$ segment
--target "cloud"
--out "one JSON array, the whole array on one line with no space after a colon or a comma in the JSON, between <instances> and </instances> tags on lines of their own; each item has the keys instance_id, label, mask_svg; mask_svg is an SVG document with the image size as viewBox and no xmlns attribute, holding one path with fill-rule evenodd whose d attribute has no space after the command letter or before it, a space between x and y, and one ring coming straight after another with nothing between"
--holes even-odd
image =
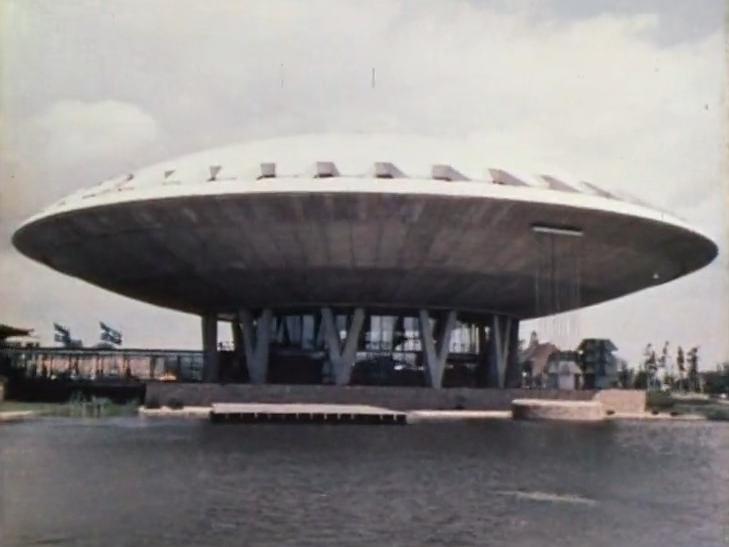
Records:
<instances>
[{"instance_id":1,"label":"cloud","mask_svg":"<svg viewBox=\"0 0 729 547\"><path fill-rule=\"evenodd\" d=\"M161 132L155 119L136 105L112 100L91 101L63 100L53 103L39 113L26 120L17 122L15 133L3 133L4 152L0 165L4 168L0 180L0 210L5 226L0 227L0 234L5 235L8 220L15 224L41 207L78 188L92 185L100 179L139 166L138 161L152 157L160 142Z\"/></svg>"},{"instance_id":2,"label":"cloud","mask_svg":"<svg viewBox=\"0 0 729 547\"><path fill-rule=\"evenodd\" d=\"M19 124L15 134L4 134L6 147L0 164L3 168L0 180L0 234L5 242L0 248L0 278L13 281L0 284L0 301L12 314L6 321L36 327L44 342L52 339L51 322L70 320L76 331L88 340L96 337L96 323L99 314L108 320L124 326L132 341L136 339L168 346L179 346L158 330L153 338L145 338L145 328L132 319L141 306L133 301L87 285L83 282L57 273L24 258L7 246L12 232L22 220L53 200L79 187L93 185L100 176L114 174L133 158L134 162L158 146L161 135L156 120L136 105L112 100L93 101L61 100L50 105L40 113ZM145 319L163 322L171 317L180 325L186 324L177 313L147 307Z\"/></svg>"},{"instance_id":3,"label":"cloud","mask_svg":"<svg viewBox=\"0 0 729 547\"><path fill-rule=\"evenodd\" d=\"M517 10L505 2L307 2L285 1L204 3L183 0L150 2L133 0L90 10L97 2L52 3L10 0L3 35L5 54L2 109L18 134L6 138L0 185L0 234L6 241L13 219L82 186L166 157L234 141L304 132L397 131L457 137L482 154L484 165L568 173L612 189L625 190L680 215L712 235L727 252L726 119L724 40L708 9L704 23L696 23L703 10L691 9L691 23L680 24L683 11L660 2L617 12L605 1L592 11L583 3L566 15L561 3L539 3ZM702 328L686 323L685 317L713 316L717 331L729 325L725 311L729 288L726 258L687 279L581 313L582 324L613 339L630 355L638 355L642 337L662 338L685 330L684 338L703 338ZM718 359L728 355L727 341L715 337L706 350ZM145 325L156 312L141 304L134 304ZM629 329L614 317L631 316L638 322ZM8 311L20 308L18 297L8 295ZM47 306L59 305L51 290ZM6 252L1 260L24 260ZM55 284L51 275L43 277L44 286ZM376 70L376 88L370 82L373 66ZM661 321L655 321L657 305L661 308ZM79 295L98 290L87 286Z\"/></svg>"},{"instance_id":4,"label":"cloud","mask_svg":"<svg viewBox=\"0 0 729 547\"><path fill-rule=\"evenodd\" d=\"M33 328L44 343L50 343L53 338L52 322L65 324L89 346L98 341L98 321L103 320L123 331L126 347L137 347L194 349L199 346L200 321L193 316L146 305L87 284L77 279L63 275L13 253L0 253L0 278L7 281L0 284L0 301L3 305L3 321L16 325Z\"/></svg>"},{"instance_id":5,"label":"cloud","mask_svg":"<svg viewBox=\"0 0 729 547\"><path fill-rule=\"evenodd\" d=\"M29 125L27 129L34 144L36 153L44 156L44 162L59 169L73 169L92 163L116 163L120 157L137 154L155 143L159 137L159 129L154 118L135 105L112 100L89 102L74 100L66 100L54 103L47 110L30 120Z\"/></svg>"}]
</instances>

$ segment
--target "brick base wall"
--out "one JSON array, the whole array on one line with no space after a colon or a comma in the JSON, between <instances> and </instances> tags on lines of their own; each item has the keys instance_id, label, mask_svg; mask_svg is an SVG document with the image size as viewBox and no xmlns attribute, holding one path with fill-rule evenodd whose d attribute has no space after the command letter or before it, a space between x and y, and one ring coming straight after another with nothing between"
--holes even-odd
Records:
<instances>
[{"instance_id":1,"label":"brick base wall","mask_svg":"<svg viewBox=\"0 0 729 547\"><path fill-rule=\"evenodd\" d=\"M601 390L596 392L594 399L601 402L606 410L621 413L634 413L646 411L646 394L644 390L611 389Z\"/></svg>"},{"instance_id":2,"label":"brick base wall","mask_svg":"<svg viewBox=\"0 0 729 547\"><path fill-rule=\"evenodd\" d=\"M171 401L180 402L187 406L207 406L217 402L298 403L335 404L365 404L384 407L394 410L444 410L458 409L481 410L510 410L512 401L517 398L573 400L590 400L598 397L608 410L620 412L641 411L645 406L644 393L625 390L583 391L508 389L487 389L459 388L435 389L415 387L332 386L328 385L274 385L179 383L151 382L147 384L145 401L147 405L168 405ZM642 399L635 393L643 395Z\"/></svg>"}]
</instances>

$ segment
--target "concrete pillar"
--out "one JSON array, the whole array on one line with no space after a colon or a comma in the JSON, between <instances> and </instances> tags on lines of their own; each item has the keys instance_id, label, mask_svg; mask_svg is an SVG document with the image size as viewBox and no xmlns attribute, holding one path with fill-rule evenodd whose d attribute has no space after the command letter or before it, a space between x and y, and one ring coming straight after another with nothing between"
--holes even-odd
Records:
<instances>
[{"instance_id":1,"label":"concrete pillar","mask_svg":"<svg viewBox=\"0 0 729 547\"><path fill-rule=\"evenodd\" d=\"M507 369L511 363L512 376L514 368L518 369L518 357L517 353L518 341L518 320L502 315L492 315L489 324L490 330L489 353L489 385L501 388L507 387ZM512 364L516 362L516 367Z\"/></svg>"},{"instance_id":2,"label":"concrete pillar","mask_svg":"<svg viewBox=\"0 0 729 547\"><path fill-rule=\"evenodd\" d=\"M202 376L203 382L217 382L219 378L219 359L218 350L217 313L207 313L202 316L203 363L203 367Z\"/></svg>"},{"instance_id":3,"label":"concrete pillar","mask_svg":"<svg viewBox=\"0 0 729 547\"><path fill-rule=\"evenodd\" d=\"M439 318L436 323L436 331L435 336L431 327L429 312L425 309L420 309L419 314L421 345L425 363L426 379L429 386L436 388L442 387L442 381L449 349L451 334L456 322L456 312L452 310L446 313L444 317Z\"/></svg>"},{"instance_id":4,"label":"concrete pillar","mask_svg":"<svg viewBox=\"0 0 729 547\"><path fill-rule=\"evenodd\" d=\"M273 314L271 309L264 309L254 323L254 318L250 310L241 310L239 314L246 362L250 382L256 384L262 384L266 382L269 356L269 349L271 333L271 325Z\"/></svg>"},{"instance_id":5,"label":"concrete pillar","mask_svg":"<svg viewBox=\"0 0 729 547\"><path fill-rule=\"evenodd\" d=\"M345 340L341 342L333 310L329 308L322 308L321 313L325 339L329 360L333 368L336 385L345 385L349 383L356 356L357 347L360 335L365 319L365 312L363 308L355 308L347 332Z\"/></svg>"},{"instance_id":6,"label":"concrete pillar","mask_svg":"<svg viewBox=\"0 0 729 547\"><path fill-rule=\"evenodd\" d=\"M497 315L492 315L488 321L489 332L487 365L488 387L499 387L499 373L498 364L500 356L496 342L497 332L500 337L501 329L500 317Z\"/></svg>"},{"instance_id":7,"label":"concrete pillar","mask_svg":"<svg viewBox=\"0 0 729 547\"><path fill-rule=\"evenodd\" d=\"M508 351L506 367L505 383L505 387L510 388L520 387L522 380L522 373L519 361L519 320L512 317L511 322L510 337L508 341Z\"/></svg>"}]
</instances>

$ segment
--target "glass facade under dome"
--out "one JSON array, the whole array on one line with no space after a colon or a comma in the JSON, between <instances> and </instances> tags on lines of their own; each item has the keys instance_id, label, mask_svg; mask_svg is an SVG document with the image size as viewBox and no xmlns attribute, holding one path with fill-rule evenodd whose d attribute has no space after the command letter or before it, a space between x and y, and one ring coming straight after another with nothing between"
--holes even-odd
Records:
<instances>
[{"instance_id":1,"label":"glass facade under dome","mask_svg":"<svg viewBox=\"0 0 729 547\"><path fill-rule=\"evenodd\" d=\"M366 315L356 342L356 351L350 385L427 385L420 320L415 311L399 315L370 313ZM309 313L274 314L271 320L270 347L267 381L273 383L336 383L327 351L327 342L321 313L316 310ZM490 328L485 321L457 321L449 336L443 381L444 386L484 386L489 384L487 369L489 362L488 351ZM246 367L239 364L245 360L245 353L231 348L221 354L221 373L224 381L246 381ZM352 326L353 313L334 313L334 319L340 342L344 343ZM438 313L429 318L432 332L438 332Z\"/></svg>"}]
</instances>

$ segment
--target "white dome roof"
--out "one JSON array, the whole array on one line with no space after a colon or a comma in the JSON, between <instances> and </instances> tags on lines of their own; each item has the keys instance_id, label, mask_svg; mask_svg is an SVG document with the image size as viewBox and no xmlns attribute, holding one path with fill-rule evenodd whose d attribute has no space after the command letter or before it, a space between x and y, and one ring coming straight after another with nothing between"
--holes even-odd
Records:
<instances>
[{"instance_id":1,"label":"white dome roof","mask_svg":"<svg viewBox=\"0 0 729 547\"><path fill-rule=\"evenodd\" d=\"M313 177L317 175L317 166L335 168L338 177L376 177L378 169L390 172L391 178L426 179L449 177L453 180L467 180L572 192L619 199L623 201L644 205L641 201L626 195L604 190L593 184L562 174L558 176L505 167L488 156L488 152L459 140L397 134L307 134L240 143L207 150L158 163L133 172L120 175L74 193L56 204L62 206L77 200L125 190L148 190L155 187L209 183L213 181L254 180L268 174L267 169L275 171L275 177Z\"/></svg>"},{"instance_id":2,"label":"white dome roof","mask_svg":"<svg viewBox=\"0 0 729 547\"><path fill-rule=\"evenodd\" d=\"M673 279L708 264L716 255L716 245L682 221L664 213L617 199L610 193L565 177L531 176L495 167L483 152L452 141L393 135L305 135L240 144L206 151L144 168L75 194L29 220L14 233L13 242L21 252L56 269L117 292L171 308L196 312L206 309L229 311L240 307L346 305L359 302L374 306L409 308L424 305L468 310L498 310L521 317L534 316L534 273L542 250L536 233L583 235L586 243L580 246L580 276L584 290L581 305L596 303L650 286Z\"/></svg>"}]
</instances>

